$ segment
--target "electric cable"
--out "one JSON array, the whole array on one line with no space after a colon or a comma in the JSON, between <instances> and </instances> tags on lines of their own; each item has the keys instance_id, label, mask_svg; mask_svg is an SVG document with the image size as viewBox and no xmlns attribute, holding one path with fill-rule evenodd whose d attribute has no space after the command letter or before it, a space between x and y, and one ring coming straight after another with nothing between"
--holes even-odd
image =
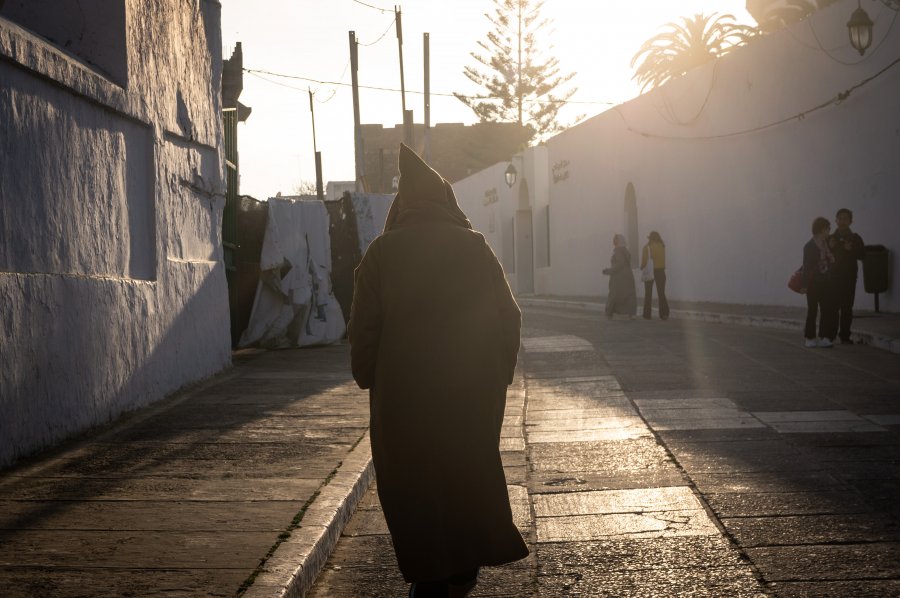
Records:
<instances>
[{"instance_id":1,"label":"electric cable","mask_svg":"<svg viewBox=\"0 0 900 598\"><path fill-rule=\"evenodd\" d=\"M881 76L900 62L900 58L897 58L879 71L838 94L832 98L818 105L789 117L778 120L768 124L732 132L714 135L681 136L656 134L636 129L631 126L618 106L612 108L623 122L628 131L647 138L652 138L683 141L723 139L755 133L797 120L803 120L806 116L835 104L839 104L846 100L853 92Z\"/></svg>"}]
</instances>

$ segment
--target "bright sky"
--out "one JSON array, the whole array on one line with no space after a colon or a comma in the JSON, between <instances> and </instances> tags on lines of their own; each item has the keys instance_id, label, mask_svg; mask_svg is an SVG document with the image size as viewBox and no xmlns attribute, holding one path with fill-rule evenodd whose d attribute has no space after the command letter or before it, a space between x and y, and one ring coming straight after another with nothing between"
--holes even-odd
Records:
<instances>
[{"instance_id":1,"label":"bright sky","mask_svg":"<svg viewBox=\"0 0 900 598\"><path fill-rule=\"evenodd\" d=\"M289 195L301 181L315 181L312 127L307 88L315 92L315 121L317 149L322 152L324 181L354 180L353 117L348 31L355 31L359 44L359 85L400 89L399 53L394 26L394 5L380 0L224 0L222 11L224 56L229 57L236 41L243 42L244 67L321 81L311 81L245 73L241 102L254 110L248 121L239 125L241 192L263 200L279 191ZM755 23L745 9L745 0L645 0L639 2L600 0L546 0L541 14L553 22L540 34L547 53L558 58L563 72L577 72L571 84L579 87L572 104L560 112L562 122L571 122L579 114L591 116L637 95L640 89L632 80L631 58L643 42L669 22L701 12L734 15L739 23ZM457 92L475 95L482 90L463 75L463 67L478 65L469 55L492 28L484 14L495 9L492 0L409 0L401 6L403 31L403 55L407 109L413 109L415 122L424 122L423 95L423 68L423 32L430 33L431 81L431 124L446 122L476 123L474 113L457 99L436 95ZM403 121L400 91L360 90L361 122L393 126Z\"/></svg>"}]
</instances>

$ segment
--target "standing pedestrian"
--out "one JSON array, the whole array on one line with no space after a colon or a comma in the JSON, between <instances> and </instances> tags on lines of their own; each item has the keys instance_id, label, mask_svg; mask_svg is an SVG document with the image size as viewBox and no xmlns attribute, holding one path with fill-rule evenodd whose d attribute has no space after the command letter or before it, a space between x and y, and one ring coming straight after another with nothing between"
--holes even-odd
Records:
<instances>
[{"instance_id":1,"label":"standing pedestrian","mask_svg":"<svg viewBox=\"0 0 900 598\"><path fill-rule=\"evenodd\" d=\"M666 254L665 245L658 231L652 231L648 236L648 242L643 248L640 270L652 274L652 278L644 277L645 293L644 298L643 317L650 320L652 316L652 302L653 286L655 282L658 293L658 305L660 319L667 320L669 316L669 308L665 292L666 284Z\"/></svg>"},{"instance_id":2,"label":"standing pedestrian","mask_svg":"<svg viewBox=\"0 0 900 598\"><path fill-rule=\"evenodd\" d=\"M851 337L851 327L853 316L853 310L858 273L858 260L862 260L865 256L865 246L861 236L850 229L853 220L853 215L850 209L842 208L836 212L836 229L829 239L829 247L834 255L835 261L831 283L833 294L833 303L836 314L839 337L843 344L853 344Z\"/></svg>"},{"instance_id":3,"label":"standing pedestrian","mask_svg":"<svg viewBox=\"0 0 900 598\"><path fill-rule=\"evenodd\" d=\"M616 234L613 239L614 250L610 262L610 267L603 270L602 274L610 276L608 294L605 312L608 319L612 319L615 313L626 315L633 320L636 312L636 295L634 275L632 271L630 254L626 247L626 241L624 235Z\"/></svg>"},{"instance_id":4,"label":"standing pedestrian","mask_svg":"<svg viewBox=\"0 0 900 598\"><path fill-rule=\"evenodd\" d=\"M378 492L400 569L410 586L410 596L464 596L475 586L479 567L506 563L527 557L528 549L513 522L499 446L508 384L512 383L520 339L521 314L507 283L501 266L482 235L474 231L456 201L451 185L403 144L399 156L400 182L382 234L373 241L355 272L355 285L348 331L353 375L359 386L370 391L371 443Z\"/></svg>"},{"instance_id":5,"label":"standing pedestrian","mask_svg":"<svg viewBox=\"0 0 900 598\"><path fill-rule=\"evenodd\" d=\"M832 347L835 336L835 311L833 305L833 294L831 290L831 277L835 259L828 245L830 229L829 221L822 217L816 217L812 224L812 238L803 247L803 279L806 283L807 312L804 333L806 347ZM816 333L817 315L818 313L818 339Z\"/></svg>"}]
</instances>

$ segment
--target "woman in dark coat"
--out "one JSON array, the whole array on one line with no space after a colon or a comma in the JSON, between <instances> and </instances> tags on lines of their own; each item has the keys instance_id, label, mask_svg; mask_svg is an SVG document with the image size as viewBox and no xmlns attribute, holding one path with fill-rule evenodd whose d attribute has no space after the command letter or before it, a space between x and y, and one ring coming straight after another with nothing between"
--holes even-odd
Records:
<instances>
[{"instance_id":1,"label":"woman in dark coat","mask_svg":"<svg viewBox=\"0 0 900 598\"><path fill-rule=\"evenodd\" d=\"M499 448L507 386L512 382L520 339L521 314L507 284L501 267L482 235L474 231L457 204L450 184L401 144L399 190L391 206L383 234L371 244L356 271L354 295L348 329L353 375L360 387L370 390L372 451L379 496L392 538L399 566L411 586L410 595L464 595L474 584L479 566L506 564L525 557L529 552L513 522Z\"/></svg>"},{"instance_id":2,"label":"woman in dark coat","mask_svg":"<svg viewBox=\"0 0 900 598\"><path fill-rule=\"evenodd\" d=\"M837 314L834 308L833 294L831 288L831 279L835 258L828 245L830 222L825 217L816 217L813 222L811 229L813 237L803 246L803 279L806 283L807 315L804 329L805 345L808 348L820 347L831 348L837 332ZM818 339L816 328L818 314Z\"/></svg>"},{"instance_id":3,"label":"woman in dark coat","mask_svg":"<svg viewBox=\"0 0 900 598\"><path fill-rule=\"evenodd\" d=\"M617 234L613 238L614 249L611 259L611 267L603 270L603 274L610 276L608 297L605 311L607 318L611 319L615 313L626 315L633 319L636 312L636 294L634 277L631 266L631 256L627 249L624 236Z\"/></svg>"}]
</instances>

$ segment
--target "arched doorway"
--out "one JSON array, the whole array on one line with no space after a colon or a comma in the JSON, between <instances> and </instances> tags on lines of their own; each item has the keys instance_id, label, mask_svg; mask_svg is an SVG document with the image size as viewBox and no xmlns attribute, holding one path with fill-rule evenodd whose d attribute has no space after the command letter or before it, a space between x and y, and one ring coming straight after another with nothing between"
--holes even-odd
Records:
<instances>
[{"instance_id":1,"label":"arched doorway","mask_svg":"<svg viewBox=\"0 0 900 598\"><path fill-rule=\"evenodd\" d=\"M639 246L638 231L638 218L636 194L635 188L632 182L628 182L625 192L624 213L625 211L625 232L627 243L627 247L632 256L632 267L638 267L634 260L637 258Z\"/></svg>"},{"instance_id":2,"label":"arched doorway","mask_svg":"<svg viewBox=\"0 0 900 598\"><path fill-rule=\"evenodd\" d=\"M516 289L518 293L534 293L534 272L533 227L530 193L527 181L523 179L519 186L519 199L515 219Z\"/></svg>"}]
</instances>

